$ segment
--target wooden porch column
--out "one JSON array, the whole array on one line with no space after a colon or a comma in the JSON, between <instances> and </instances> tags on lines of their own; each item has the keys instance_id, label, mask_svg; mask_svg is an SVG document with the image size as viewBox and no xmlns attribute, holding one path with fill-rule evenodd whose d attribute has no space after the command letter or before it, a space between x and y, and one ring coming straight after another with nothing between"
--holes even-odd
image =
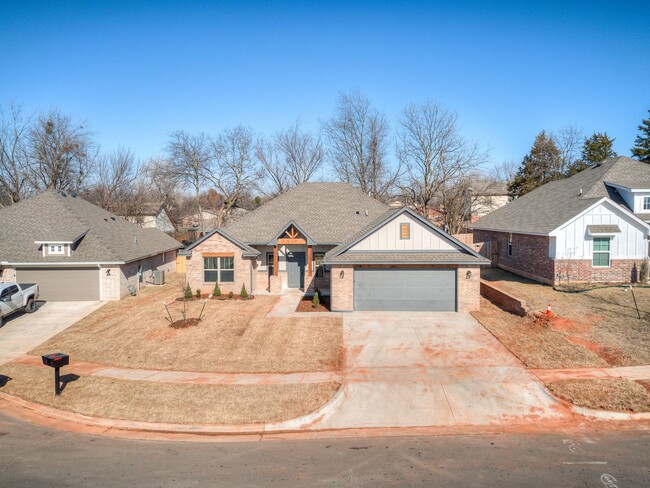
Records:
<instances>
[{"instance_id":1,"label":"wooden porch column","mask_svg":"<svg viewBox=\"0 0 650 488\"><path fill-rule=\"evenodd\" d=\"M274 263L274 276L278 276L278 246L277 243L274 247L273 261Z\"/></svg>"},{"instance_id":2,"label":"wooden porch column","mask_svg":"<svg viewBox=\"0 0 650 488\"><path fill-rule=\"evenodd\" d=\"M312 247L310 244L307 248L307 252L308 272L308 276L312 276L313 271L312 270L313 255L312 251Z\"/></svg>"}]
</instances>

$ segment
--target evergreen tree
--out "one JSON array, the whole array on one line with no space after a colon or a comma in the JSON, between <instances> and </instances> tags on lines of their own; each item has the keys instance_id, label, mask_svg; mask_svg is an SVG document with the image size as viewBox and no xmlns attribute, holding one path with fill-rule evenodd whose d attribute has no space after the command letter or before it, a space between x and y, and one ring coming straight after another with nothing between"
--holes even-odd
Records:
<instances>
[{"instance_id":1,"label":"evergreen tree","mask_svg":"<svg viewBox=\"0 0 650 488\"><path fill-rule=\"evenodd\" d=\"M640 132L635 139L635 146L631 150L633 157L645 163L650 163L650 118L642 120L641 125L637 126ZM648 110L649 114L650 110Z\"/></svg>"},{"instance_id":2,"label":"evergreen tree","mask_svg":"<svg viewBox=\"0 0 650 488\"><path fill-rule=\"evenodd\" d=\"M590 137L585 139L581 152L581 157L573 165L569 167L567 175L571 176L583 170L588 167L601 162L606 159L616 157L616 153L613 149L613 144L615 140L611 138L605 133L595 133Z\"/></svg>"},{"instance_id":3,"label":"evergreen tree","mask_svg":"<svg viewBox=\"0 0 650 488\"><path fill-rule=\"evenodd\" d=\"M551 181L559 179L563 177L561 169L562 165L562 160L561 153L553 137L547 135L543 129L536 137L533 145L529 154L525 156L513 180L509 185L509 190L513 196L521 196Z\"/></svg>"}]
</instances>

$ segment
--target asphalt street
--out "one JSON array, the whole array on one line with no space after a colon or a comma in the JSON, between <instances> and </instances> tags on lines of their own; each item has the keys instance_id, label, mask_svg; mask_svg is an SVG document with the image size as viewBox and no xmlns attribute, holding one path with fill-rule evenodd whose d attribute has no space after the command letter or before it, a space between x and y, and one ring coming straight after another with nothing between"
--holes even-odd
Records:
<instances>
[{"instance_id":1,"label":"asphalt street","mask_svg":"<svg viewBox=\"0 0 650 488\"><path fill-rule=\"evenodd\" d=\"M650 430L557 432L546 434L507 434L305 440L274 440L255 442L201 443L124 440L76 434L34 426L0 413L0 487L169 487L346 486L533 487L625 488L650 486Z\"/></svg>"}]
</instances>

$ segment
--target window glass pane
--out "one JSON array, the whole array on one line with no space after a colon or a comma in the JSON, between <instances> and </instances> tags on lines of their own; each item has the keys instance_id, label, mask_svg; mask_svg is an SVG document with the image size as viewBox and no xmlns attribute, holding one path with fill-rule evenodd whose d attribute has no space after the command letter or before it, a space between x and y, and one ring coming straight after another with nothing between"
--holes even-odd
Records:
<instances>
[{"instance_id":1,"label":"window glass pane","mask_svg":"<svg viewBox=\"0 0 650 488\"><path fill-rule=\"evenodd\" d=\"M222 270L221 273L221 277L220 282L234 282L234 271L230 271L226 270L227 271Z\"/></svg>"},{"instance_id":2,"label":"window glass pane","mask_svg":"<svg viewBox=\"0 0 650 488\"><path fill-rule=\"evenodd\" d=\"M645 210L650 210L650 197L644 197L643 204L644 211Z\"/></svg>"},{"instance_id":3,"label":"window glass pane","mask_svg":"<svg viewBox=\"0 0 650 488\"><path fill-rule=\"evenodd\" d=\"M593 266L609 266L609 253L597 252L599 253L594 253L593 258Z\"/></svg>"},{"instance_id":4,"label":"window glass pane","mask_svg":"<svg viewBox=\"0 0 650 488\"><path fill-rule=\"evenodd\" d=\"M204 273L204 282L216 282L217 280L217 273L219 273L215 270L205 270Z\"/></svg>"},{"instance_id":5,"label":"window glass pane","mask_svg":"<svg viewBox=\"0 0 650 488\"><path fill-rule=\"evenodd\" d=\"M223 270L225 269L230 270L234 269L234 258L232 257L221 257L220 260L220 269Z\"/></svg>"},{"instance_id":6,"label":"window glass pane","mask_svg":"<svg viewBox=\"0 0 650 488\"><path fill-rule=\"evenodd\" d=\"M609 251L610 247L610 239L608 238L594 238L594 251Z\"/></svg>"},{"instance_id":7,"label":"window glass pane","mask_svg":"<svg viewBox=\"0 0 650 488\"><path fill-rule=\"evenodd\" d=\"M217 268L217 258L211 257L207 257L205 258L204 259L204 269L216 270Z\"/></svg>"}]
</instances>

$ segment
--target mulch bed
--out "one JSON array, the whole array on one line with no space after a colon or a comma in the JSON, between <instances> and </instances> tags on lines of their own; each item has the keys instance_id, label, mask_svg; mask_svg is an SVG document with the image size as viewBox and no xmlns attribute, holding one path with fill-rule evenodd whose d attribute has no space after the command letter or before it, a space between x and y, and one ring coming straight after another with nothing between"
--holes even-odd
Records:
<instances>
[{"instance_id":1,"label":"mulch bed","mask_svg":"<svg viewBox=\"0 0 650 488\"><path fill-rule=\"evenodd\" d=\"M313 297L307 296L303 296L297 307L295 311L298 312L330 312L330 296L320 296L320 304L318 308L314 308L312 301Z\"/></svg>"},{"instance_id":2,"label":"mulch bed","mask_svg":"<svg viewBox=\"0 0 650 488\"><path fill-rule=\"evenodd\" d=\"M246 298L242 298L239 294L234 294L231 298L226 294L221 294L223 295L210 297L207 295L203 295L198 299L195 295L191 298L179 297L174 300L180 302L186 301L187 302L199 301L203 301L207 299L218 300L234 300L247 301L256 298L252 295L250 295Z\"/></svg>"},{"instance_id":3,"label":"mulch bed","mask_svg":"<svg viewBox=\"0 0 650 488\"><path fill-rule=\"evenodd\" d=\"M182 320L178 320L170 324L170 328L171 327L175 329L179 329L191 327L195 326L199 324L200 320L199 318L190 318Z\"/></svg>"}]
</instances>

